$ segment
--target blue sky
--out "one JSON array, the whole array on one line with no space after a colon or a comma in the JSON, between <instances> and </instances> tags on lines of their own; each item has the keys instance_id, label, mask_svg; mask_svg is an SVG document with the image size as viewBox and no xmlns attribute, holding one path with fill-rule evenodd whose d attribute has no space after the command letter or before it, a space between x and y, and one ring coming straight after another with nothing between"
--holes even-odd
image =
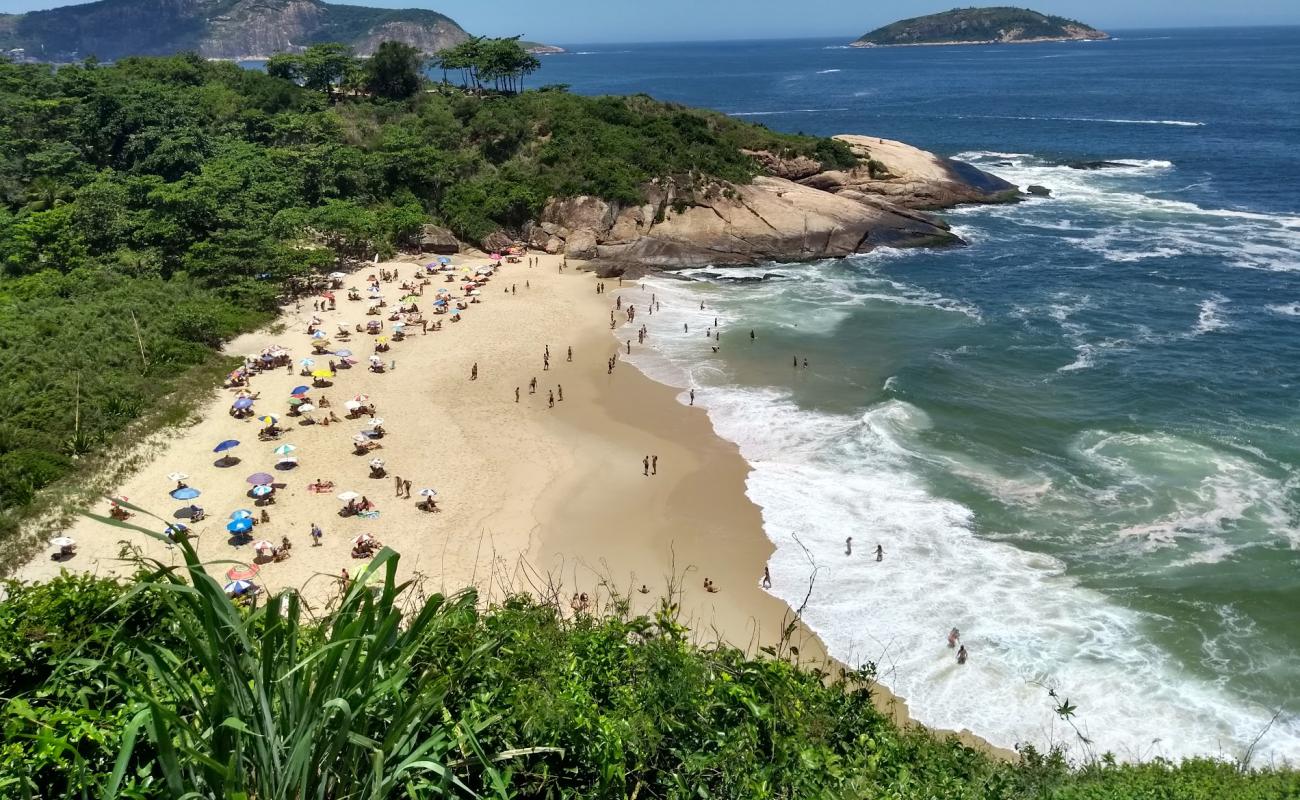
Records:
<instances>
[{"instance_id":1,"label":"blue sky","mask_svg":"<svg viewBox=\"0 0 1300 800\"><path fill-rule=\"evenodd\" d=\"M972 0L900 0L882 5L856 0L748 0L728 3L717 0L653 0L649 3L624 0L365 0L354 5L430 8L449 15L472 33L490 35L524 34L531 39L559 43L630 42L838 36L852 39L875 27L899 19L965 5ZM1300 0L1017 0L1037 10L1069 16L1104 29L1236 25L1300 25ZM68 0L0 0L0 11L17 12L69 4Z\"/></svg>"}]
</instances>

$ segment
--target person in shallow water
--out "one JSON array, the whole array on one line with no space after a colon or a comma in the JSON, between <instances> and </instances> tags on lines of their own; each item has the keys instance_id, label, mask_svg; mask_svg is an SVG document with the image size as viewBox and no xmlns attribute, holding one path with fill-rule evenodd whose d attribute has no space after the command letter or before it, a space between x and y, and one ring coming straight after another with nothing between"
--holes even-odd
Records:
<instances>
[{"instance_id":1,"label":"person in shallow water","mask_svg":"<svg viewBox=\"0 0 1300 800\"><path fill-rule=\"evenodd\" d=\"M960 638L960 633L958 628L954 627L949 632L947 640L949 649L955 647Z\"/></svg>"},{"instance_id":2,"label":"person in shallow water","mask_svg":"<svg viewBox=\"0 0 1300 800\"><path fill-rule=\"evenodd\" d=\"M883 549L882 545L878 544L875 551L876 561L879 562L883 560Z\"/></svg>"},{"instance_id":3,"label":"person in shallow water","mask_svg":"<svg viewBox=\"0 0 1300 800\"><path fill-rule=\"evenodd\" d=\"M968 655L967 650L963 644L958 650L956 658L959 665L963 665L967 662Z\"/></svg>"}]
</instances>

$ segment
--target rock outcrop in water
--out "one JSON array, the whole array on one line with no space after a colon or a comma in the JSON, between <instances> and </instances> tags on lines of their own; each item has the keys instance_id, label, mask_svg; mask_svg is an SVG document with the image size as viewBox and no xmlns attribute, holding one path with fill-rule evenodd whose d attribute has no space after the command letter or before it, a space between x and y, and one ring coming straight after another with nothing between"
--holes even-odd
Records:
<instances>
[{"instance_id":1,"label":"rock outcrop in water","mask_svg":"<svg viewBox=\"0 0 1300 800\"><path fill-rule=\"evenodd\" d=\"M766 173L745 185L718 182L684 189L669 181L648 185L646 204L626 207L594 197L552 199L527 234L530 245L579 259L671 269L711 265L737 265L768 261L801 261L849 256L882 246L901 247L958 245L963 243L942 219L925 212L966 203L1010 202L1021 196L1014 185L967 165L898 142L858 136L840 136L863 162L849 171L823 171L816 161L806 158L788 159L768 152L750 152Z\"/></svg>"},{"instance_id":2,"label":"rock outcrop in water","mask_svg":"<svg viewBox=\"0 0 1300 800\"><path fill-rule=\"evenodd\" d=\"M162 55L192 50L209 59L256 59L282 52L296 52L319 42L341 42L352 46L359 56L368 56L385 40L405 42L429 54L465 41L470 35L448 16L427 9L390 9L326 3L319 0L100 0L90 3L16 15L0 15L0 51L21 50L20 56L43 61L72 61L93 55L104 61L135 55ZM531 42L530 47L556 53L563 50Z\"/></svg>"}]
</instances>

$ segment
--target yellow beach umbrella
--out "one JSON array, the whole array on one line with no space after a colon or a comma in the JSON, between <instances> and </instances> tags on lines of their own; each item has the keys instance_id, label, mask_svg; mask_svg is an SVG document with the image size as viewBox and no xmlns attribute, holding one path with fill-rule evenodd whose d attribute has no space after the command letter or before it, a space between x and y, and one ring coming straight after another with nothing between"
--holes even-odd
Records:
<instances>
[{"instance_id":1,"label":"yellow beach umbrella","mask_svg":"<svg viewBox=\"0 0 1300 800\"><path fill-rule=\"evenodd\" d=\"M315 370L311 373L313 377L320 378L328 378L333 377L333 371L326 369L318 369L320 370Z\"/></svg>"}]
</instances>

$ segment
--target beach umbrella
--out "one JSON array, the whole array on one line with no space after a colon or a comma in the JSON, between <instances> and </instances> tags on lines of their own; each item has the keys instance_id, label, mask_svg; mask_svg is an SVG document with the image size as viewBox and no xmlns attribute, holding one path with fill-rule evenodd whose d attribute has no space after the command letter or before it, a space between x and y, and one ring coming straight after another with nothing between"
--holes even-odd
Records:
<instances>
[{"instance_id":1,"label":"beach umbrella","mask_svg":"<svg viewBox=\"0 0 1300 800\"><path fill-rule=\"evenodd\" d=\"M359 499L360 495L354 491L347 491L338 495L336 498L344 502L348 502L354 500Z\"/></svg>"},{"instance_id":2,"label":"beach umbrella","mask_svg":"<svg viewBox=\"0 0 1300 800\"><path fill-rule=\"evenodd\" d=\"M61 548L74 546L75 542L71 537L61 536L51 540L50 544L55 547Z\"/></svg>"},{"instance_id":3,"label":"beach umbrella","mask_svg":"<svg viewBox=\"0 0 1300 800\"><path fill-rule=\"evenodd\" d=\"M232 596L238 596L245 593L254 587L254 584L247 580L233 580L227 583L223 588L226 594Z\"/></svg>"},{"instance_id":4,"label":"beach umbrella","mask_svg":"<svg viewBox=\"0 0 1300 800\"><path fill-rule=\"evenodd\" d=\"M232 405L233 408L237 410L241 410L249 408L253 405L253 400L247 397L243 397L236 400Z\"/></svg>"},{"instance_id":5,"label":"beach umbrella","mask_svg":"<svg viewBox=\"0 0 1300 800\"><path fill-rule=\"evenodd\" d=\"M170 473L166 476L169 481L178 482L186 480L189 476L187 474L179 472Z\"/></svg>"},{"instance_id":6,"label":"beach umbrella","mask_svg":"<svg viewBox=\"0 0 1300 800\"><path fill-rule=\"evenodd\" d=\"M370 363L377 365L382 363L383 359L376 355L371 355L369 358Z\"/></svg>"},{"instance_id":7,"label":"beach umbrella","mask_svg":"<svg viewBox=\"0 0 1300 800\"><path fill-rule=\"evenodd\" d=\"M279 469L282 467L286 468L299 464L299 459L295 456L282 456L277 461L276 468Z\"/></svg>"},{"instance_id":8,"label":"beach umbrella","mask_svg":"<svg viewBox=\"0 0 1300 800\"><path fill-rule=\"evenodd\" d=\"M384 421L382 418L371 418L367 424L371 428L377 428L383 425Z\"/></svg>"},{"instance_id":9,"label":"beach umbrella","mask_svg":"<svg viewBox=\"0 0 1300 800\"><path fill-rule=\"evenodd\" d=\"M310 387L304 385L300 385L291 390L290 395L293 396L304 395L310 392ZM305 359L306 361L310 361L313 366L314 362L309 359Z\"/></svg>"},{"instance_id":10,"label":"beach umbrella","mask_svg":"<svg viewBox=\"0 0 1300 800\"><path fill-rule=\"evenodd\" d=\"M359 403L363 404L368 403L370 399L369 395L363 394L357 394L353 399Z\"/></svg>"},{"instance_id":11,"label":"beach umbrella","mask_svg":"<svg viewBox=\"0 0 1300 800\"><path fill-rule=\"evenodd\" d=\"M238 446L241 442L232 439L223 441L213 448L213 453L223 453Z\"/></svg>"},{"instance_id":12,"label":"beach umbrella","mask_svg":"<svg viewBox=\"0 0 1300 800\"><path fill-rule=\"evenodd\" d=\"M299 361L299 365L305 368L309 369L315 365L315 361L310 358L304 358Z\"/></svg>"},{"instance_id":13,"label":"beach umbrella","mask_svg":"<svg viewBox=\"0 0 1300 800\"><path fill-rule=\"evenodd\" d=\"M316 410L315 406L309 403L303 403L298 406L298 410L302 413L310 413Z\"/></svg>"},{"instance_id":14,"label":"beach umbrella","mask_svg":"<svg viewBox=\"0 0 1300 800\"><path fill-rule=\"evenodd\" d=\"M178 500L190 500L199 497L201 493L199 490L189 487L185 487L185 488L173 490L170 494L171 497Z\"/></svg>"},{"instance_id":15,"label":"beach umbrella","mask_svg":"<svg viewBox=\"0 0 1300 800\"><path fill-rule=\"evenodd\" d=\"M261 540L253 543L252 547L256 552L260 552L274 549L275 545L271 542L266 540Z\"/></svg>"},{"instance_id":16,"label":"beach umbrella","mask_svg":"<svg viewBox=\"0 0 1300 800\"><path fill-rule=\"evenodd\" d=\"M389 336L378 336L375 341L380 344L384 344L389 342Z\"/></svg>"},{"instance_id":17,"label":"beach umbrella","mask_svg":"<svg viewBox=\"0 0 1300 800\"><path fill-rule=\"evenodd\" d=\"M419 495L423 497L430 498L436 496L437 492L431 488L424 488L419 491Z\"/></svg>"},{"instance_id":18,"label":"beach umbrella","mask_svg":"<svg viewBox=\"0 0 1300 800\"><path fill-rule=\"evenodd\" d=\"M451 263L451 259L447 257L440 257L437 262L442 265L446 265Z\"/></svg>"},{"instance_id":19,"label":"beach umbrella","mask_svg":"<svg viewBox=\"0 0 1300 800\"><path fill-rule=\"evenodd\" d=\"M288 455L297 450L297 447L291 444L286 443L274 448L273 453L277 455Z\"/></svg>"},{"instance_id":20,"label":"beach umbrella","mask_svg":"<svg viewBox=\"0 0 1300 800\"><path fill-rule=\"evenodd\" d=\"M260 566L256 564L248 564L244 565L236 565L227 570L226 576L232 580L247 580L257 575L260 570Z\"/></svg>"},{"instance_id":21,"label":"beach umbrella","mask_svg":"<svg viewBox=\"0 0 1300 800\"><path fill-rule=\"evenodd\" d=\"M349 411L354 411L362 407L362 405L360 402L353 400L348 400L344 404L345 409Z\"/></svg>"},{"instance_id":22,"label":"beach umbrella","mask_svg":"<svg viewBox=\"0 0 1300 800\"><path fill-rule=\"evenodd\" d=\"M370 440L367 434L363 433L359 433L353 436L353 441L359 444L367 444Z\"/></svg>"},{"instance_id":23,"label":"beach umbrella","mask_svg":"<svg viewBox=\"0 0 1300 800\"><path fill-rule=\"evenodd\" d=\"M275 491L273 487L269 485L256 485L251 491L254 497L262 497L270 495Z\"/></svg>"},{"instance_id":24,"label":"beach umbrella","mask_svg":"<svg viewBox=\"0 0 1300 800\"><path fill-rule=\"evenodd\" d=\"M357 546L374 541L373 536L368 533L363 533L354 538L352 541L353 546Z\"/></svg>"},{"instance_id":25,"label":"beach umbrella","mask_svg":"<svg viewBox=\"0 0 1300 800\"><path fill-rule=\"evenodd\" d=\"M247 482L254 485L265 485L273 483L274 480L273 476L263 472L259 472L249 476Z\"/></svg>"},{"instance_id":26,"label":"beach umbrella","mask_svg":"<svg viewBox=\"0 0 1300 800\"><path fill-rule=\"evenodd\" d=\"M434 307L443 307L447 305L447 301L444 299L439 299L434 302Z\"/></svg>"},{"instance_id":27,"label":"beach umbrella","mask_svg":"<svg viewBox=\"0 0 1300 800\"><path fill-rule=\"evenodd\" d=\"M353 352L349 349L340 349L335 351L335 355L342 357L348 357L353 355Z\"/></svg>"},{"instance_id":28,"label":"beach umbrella","mask_svg":"<svg viewBox=\"0 0 1300 800\"><path fill-rule=\"evenodd\" d=\"M293 398L288 401L288 405L291 407L296 407L301 405L306 401L301 398Z\"/></svg>"},{"instance_id":29,"label":"beach umbrella","mask_svg":"<svg viewBox=\"0 0 1300 800\"><path fill-rule=\"evenodd\" d=\"M345 273L337 272L332 272L327 276L333 279L342 279L346 277Z\"/></svg>"},{"instance_id":30,"label":"beach umbrella","mask_svg":"<svg viewBox=\"0 0 1300 800\"><path fill-rule=\"evenodd\" d=\"M252 519L254 515L252 511L247 509L238 509L230 514L230 520L245 519Z\"/></svg>"},{"instance_id":31,"label":"beach umbrella","mask_svg":"<svg viewBox=\"0 0 1300 800\"><path fill-rule=\"evenodd\" d=\"M311 334L311 338L315 340L323 339L327 338L328 334L321 330L317 330Z\"/></svg>"},{"instance_id":32,"label":"beach umbrella","mask_svg":"<svg viewBox=\"0 0 1300 800\"><path fill-rule=\"evenodd\" d=\"M271 414L267 414L258 418L259 421L268 426L272 426L278 423L278 416Z\"/></svg>"},{"instance_id":33,"label":"beach umbrella","mask_svg":"<svg viewBox=\"0 0 1300 800\"><path fill-rule=\"evenodd\" d=\"M253 530L253 522L251 517L241 517L228 523L226 527L229 532L237 534L243 534Z\"/></svg>"},{"instance_id":34,"label":"beach umbrella","mask_svg":"<svg viewBox=\"0 0 1300 800\"><path fill-rule=\"evenodd\" d=\"M311 373L313 377L318 378L328 378L333 377L333 372L328 369L321 369L319 370L315 370Z\"/></svg>"},{"instance_id":35,"label":"beach umbrella","mask_svg":"<svg viewBox=\"0 0 1300 800\"><path fill-rule=\"evenodd\" d=\"M370 461L369 464L371 467L378 468L383 467L385 463L383 459L375 458Z\"/></svg>"}]
</instances>

